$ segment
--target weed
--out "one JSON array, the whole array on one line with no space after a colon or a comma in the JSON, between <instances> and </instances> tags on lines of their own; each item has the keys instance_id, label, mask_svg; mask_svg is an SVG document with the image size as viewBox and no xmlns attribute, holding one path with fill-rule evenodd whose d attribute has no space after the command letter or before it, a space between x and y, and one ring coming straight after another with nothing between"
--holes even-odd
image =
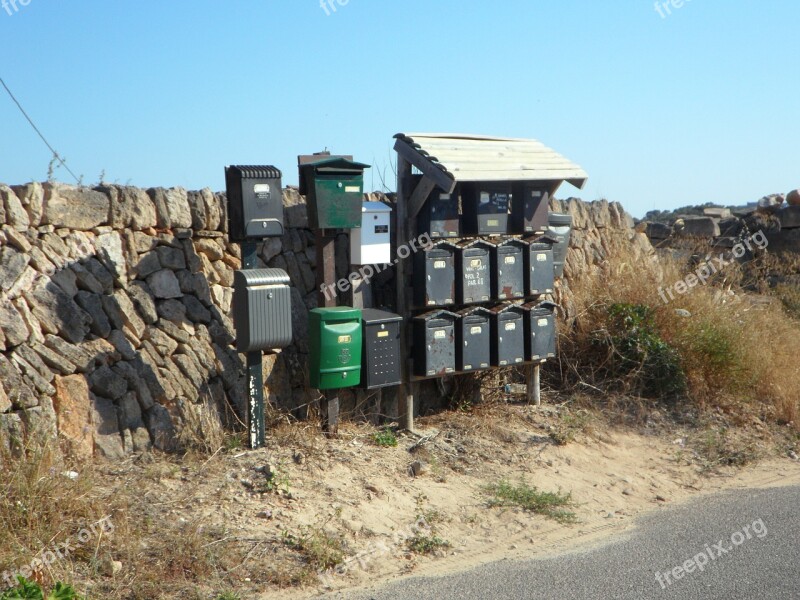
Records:
<instances>
[{"instance_id":1,"label":"weed","mask_svg":"<svg viewBox=\"0 0 800 600\"><path fill-rule=\"evenodd\" d=\"M18 585L14 588L0 594L0 600L84 600L77 593L72 586L58 582L54 586L50 593L45 598L43 588L37 583L31 582L18 575Z\"/></svg>"},{"instance_id":2,"label":"weed","mask_svg":"<svg viewBox=\"0 0 800 600\"><path fill-rule=\"evenodd\" d=\"M573 441L578 433L584 433L588 431L591 419L589 413L584 410L580 410L574 413L566 412L561 414L560 419L560 423L556 425L554 430L549 433L549 437L558 445L565 445Z\"/></svg>"},{"instance_id":3,"label":"weed","mask_svg":"<svg viewBox=\"0 0 800 600\"><path fill-rule=\"evenodd\" d=\"M408 549L415 553L425 555L431 554L440 549L449 548L451 544L436 535L417 534L409 538L406 542Z\"/></svg>"},{"instance_id":4,"label":"weed","mask_svg":"<svg viewBox=\"0 0 800 600\"><path fill-rule=\"evenodd\" d=\"M307 567L316 571L324 571L336 567L344 562L346 548L343 540L326 532L322 526L304 528L300 535L296 536L286 531L282 532L282 537L284 545L300 553L305 560Z\"/></svg>"},{"instance_id":5,"label":"weed","mask_svg":"<svg viewBox=\"0 0 800 600\"><path fill-rule=\"evenodd\" d=\"M490 507L499 506L503 507L514 506L551 518L563 524L568 524L578 522L575 513L562 509L573 504L570 493L540 491L535 487L522 482L515 486L503 479L499 483L487 485L483 490L492 496L488 503Z\"/></svg>"},{"instance_id":6,"label":"weed","mask_svg":"<svg viewBox=\"0 0 800 600\"><path fill-rule=\"evenodd\" d=\"M241 597L237 594L233 592L226 592L218 594L215 600L241 600Z\"/></svg>"},{"instance_id":7,"label":"weed","mask_svg":"<svg viewBox=\"0 0 800 600\"><path fill-rule=\"evenodd\" d=\"M753 444L743 440L736 439L731 435L730 430L724 427L710 429L704 434L696 445L697 450L702 463L702 469L706 471L722 466L730 466L739 467L744 466L754 461L758 458L759 453Z\"/></svg>"},{"instance_id":8,"label":"weed","mask_svg":"<svg viewBox=\"0 0 800 600\"><path fill-rule=\"evenodd\" d=\"M373 440L378 446L383 447L395 447L398 445L398 441L394 431L387 427L380 431L373 434Z\"/></svg>"}]
</instances>

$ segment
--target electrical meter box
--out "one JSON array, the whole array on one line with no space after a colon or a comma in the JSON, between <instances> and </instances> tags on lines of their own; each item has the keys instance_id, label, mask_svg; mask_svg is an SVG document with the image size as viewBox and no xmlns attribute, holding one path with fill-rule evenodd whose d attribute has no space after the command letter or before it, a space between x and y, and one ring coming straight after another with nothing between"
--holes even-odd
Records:
<instances>
[{"instance_id":1,"label":"electrical meter box","mask_svg":"<svg viewBox=\"0 0 800 600\"><path fill-rule=\"evenodd\" d=\"M540 234L546 231L548 223L548 208L550 196L548 189L535 184L523 182L513 185L513 201L511 206L510 231L516 234Z\"/></svg>"},{"instance_id":2,"label":"electrical meter box","mask_svg":"<svg viewBox=\"0 0 800 600\"><path fill-rule=\"evenodd\" d=\"M443 306L455 304L455 259L457 246L447 242L440 242L428 248L418 250L414 256L413 289L414 303L416 307Z\"/></svg>"},{"instance_id":3,"label":"electrical meter box","mask_svg":"<svg viewBox=\"0 0 800 600\"><path fill-rule=\"evenodd\" d=\"M361 379L362 349L362 335L361 310L348 307L315 308L309 312L309 387L320 390L335 389L358 386Z\"/></svg>"},{"instance_id":4,"label":"electrical meter box","mask_svg":"<svg viewBox=\"0 0 800 600\"><path fill-rule=\"evenodd\" d=\"M553 255L555 274L556 279L562 277L571 234L572 218L570 214L556 213L550 213L548 219L548 235L553 236L555 243L553 247Z\"/></svg>"},{"instance_id":5,"label":"electrical meter box","mask_svg":"<svg viewBox=\"0 0 800 600\"><path fill-rule=\"evenodd\" d=\"M403 319L400 315L375 309L362 309L362 336L363 340L362 355L361 388L374 389L400 384L402 380L401 367L401 348L400 343L401 327Z\"/></svg>"},{"instance_id":6,"label":"electrical meter box","mask_svg":"<svg viewBox=\"0 0 800 600\"><path fill-rule=\"evenodd\" d=\"M368 265L389 264L391 260L391 239L390 235L391 207L383 203L370 201L361 203L362 209L361 227L350 231L350 248L351 264L358 265Z\"/></svg>"},{"instance_id":7,"label":"electrical meter box","mask_svg":"<svg viewBox=\"0 0 800 600\"><path fill-rule=\"evenodd\" d=\"M290 283L289 275L284 270L271 268L235 271L232 310L236 334L236 347L239 352L246 352L284 348L292 343L292 321Z\"/></svg>"},{"instance_id":8,"label":"electrical meter box","mask_svg":"<svg viewBox=\"0 0 800 600\"><path fill-rule=\"evenodd\" d=\"M527 242L527 248L525 254L525 296L535 296L554 293L554 269L552 244L547 237L541 237Z\"/></svg>"},{"instance_id":9,"label":"electrical meter box","mask_svg":"<svg viewBox=\"0 0 800 600\"><path fill-rule=\"evenodd\" d=\"M532 302L522 306L525 311L526 347L526 361L541 362L554 357L556 352L556 339L555 304L550 302Z\"/></svg>"},{"instance_id":10,"label":"electrical meter box","mask_svg":"<svg viewBox=\"0 0 800 600\"><path fill-rule=\"evenodd\" d=\"M491 278L491 253L495 245L481 239L461 242L456 253L456 298L458 304L471 304L489 301L492 293Z\"/></svg>"},{"instance_id":11,"label":"electrical meter box","mask_svg":"<svg viewBox=\"0 0 800 600\"><path fill-rule=\"evenodd\" d=\"M225 172L228 208L228 228L230 241L237 242L282 236L284 231L281 174L280 170L272 166L230 166L225 168Z\"/></svg>"},{"instance_id":12,"label":"electrical meter box","mask_svg":"<svg viewBox=\"0 0 800 600\"><path fill-rule=\"evenodd\" d=\"M470 372L489 368L491 359L491 331L490 320L492 313L488 309L481 307L468 307L458 312L459 318L456 324L456 370L464 372Z\"/></svg>"},{"instance_id":13,"label":"electrical meter box","mask_svg":"<svg viewBox=\"0 0 800 600\"><path fill-rule=\"evenodd\" d=\"M525 311L519 305L505 304L491 308L491 359L492 365L498 367L519 365L525 362L525 334L524 319Z\"/></svg>"},{"instance_id":14,"label":"electrical meter box","mask_svg":"<svg viewBox=\"0 0 800 600\"><path fill-rule=\"evenodd\" d=\"M491 250L492 264L492 295L495 299L506 300L525 297L525 255L529 245L517 239L512 238L501 243Z\"/></svg>"},{"instance_id":15,"label":"electrical meter box","mask_svg":"<svg viewBox=\"0 0 800 600\"><path fill-rule=\"evenodd\" d=\"M461 234L461 224L459 212L459 202L458 187L451 193L446 193L436 189L431 193L417 217L418 221L417 230L423 233L427 232L431 239L459 238Z\"/></svg>"},{"instance_id":16,"label":"electrical meter box","mask_svg":"<svg viewBox=\"0 0 800 600\"><path fill-rule=\"evenodd\" d=\"M309 225L311 229L354 229L362 227L363 171L370 166L353 161L346 157L332 157L328 155L321 155L319 159L299 164L300 193L306 196Z\"/></svg>"},{"instance_id":17,"label":"electrical meter box","mask_svg":"<svg viewBox=\"0 0 800 600\"><path fill-rule=\"evenodd\" d=\"M470 235L499 235L506 234L508 230L508 219L509 207L512 201L511 184L491 184L471 183L463 185L462 198L462 221L464 233Z\"/></svg>"},{"instance_id":18,"label":"electrical meter box","mask_svg":"<svg viewBox=\"0 0 800 600\"><path fill-rule=\"evenodd\" d=\"M452 312L438 309L413 318L413 343L414 371L415 375L423 377L432 376L441 376L455 372L455 324L458 316Z\"/></svg>"}]
</instances>

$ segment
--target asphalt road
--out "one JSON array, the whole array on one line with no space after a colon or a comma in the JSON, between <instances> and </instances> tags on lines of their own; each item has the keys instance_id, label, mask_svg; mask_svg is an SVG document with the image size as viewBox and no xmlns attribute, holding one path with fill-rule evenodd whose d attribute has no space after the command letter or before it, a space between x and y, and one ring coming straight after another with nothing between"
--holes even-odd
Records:
<instances>
[{"instance_id":1,"label":"asphalt road","mask_svg":"<svg viewBox=\"0 0 800 600\"><path fill-rule=\"evenodd\" d=\"M406 578L368 592L331 594L325 597L358 600L397 600L579 599L674 599L678 600L723 599L800 600L800 486L759 490L740 490L706 497L676 508L668 509L641 519L633 533L586 552L562 555L556 558L514 562L506 561L485 565L469 571L436 578Z\"/></svg>"}]
</instances>

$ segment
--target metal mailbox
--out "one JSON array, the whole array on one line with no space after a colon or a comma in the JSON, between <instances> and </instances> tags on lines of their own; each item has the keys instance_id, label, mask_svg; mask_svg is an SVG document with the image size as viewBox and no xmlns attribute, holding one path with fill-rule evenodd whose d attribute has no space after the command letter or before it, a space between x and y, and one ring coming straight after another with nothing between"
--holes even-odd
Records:
<instances>
[{"instance_id":1,"label":"metal mailbox","mask_svg":"<svg viewBox=\"0 0 800 600\"><path fill-rule=\"evenodd\" d=\"M400 384L402 380L401 367L401 350L400 341L402 316L396 314L375 309L362 309L362 336L363 340L362 353L361 387L368 389L373 389Z\"/></svg>"},{"instance_id":2,"label":"metal mailbox","mask_svg":"<svg viewBox=\"0 0 800 600\"><path fill-rule=\"evenodd\" d=\"M461 224L459 212L459 202L458 187L453 192L449 194L437 189L432 192L423 206L418 216L418 224L417 228L419 232L427 232L431 239L459 238L461 234Z\"/></svg>"},{"instance_id":3,"label":"metal mailbox","mask_svg":"<svg viewBox=\"0 0 800 600\"><path fill-rule=\"evenodd\" d=\"M282 236L284 231L281 174L280 170L272 166L230 166L225 168L225 172L228 208L228 228L230 241L237 242Z\"/></svg>"},{"instance_id":4,"label":"metal mailbox","mask_svg":"<svg viewBox=\"0 0 800 600\"><path fill-rule=\"evenodd\" d=\"M418 250L414 257L414 272L413 287L414 303L417 307L440 306L451 305L455 303L455 283L456 277L455 265L457 246L447 242L440 242L429 248Z\"/></svg>"},{"instance_id":5,"label":"metal mailbox","mask_svg":"<svg viewBox=\"0 0 800 600\"><path fill-rule=\"evenodd\" d=\"M542 237L527 241L527 249L525 253L525 296L535 296L553 293L554 287L554 270L552 242L546 237Z\"/></svg>"},{"instance_id":6,"label":"metal mailbox","mask_svg":"<svg viewBox=\"0 0 800 600\"><path fill-rule=\"evenodd\" d=\"M420 376L441 376L455 372L455 325L458 315L452 312L438 309L413 318L414 364L414 374Z\"/></svg>"},{"instance_id":7,"label":"metal mailbox","mask_svg":"<svg viewBox=\"0 0 800 600\"><path fill-rule=\"evenodd\" d=\"M525 329L526 333L525 352L527 361L542 362L549 358L555 357L556 347L556 337L555 304L550 302L532 302L522 306L525 311Z\"/></svg>"},{"instance_id":8,"label":"metal mailbox","mask_svg":"<svg viewBox=\"0 0 800 600\"><path fill-rule=\"evenodd\" d=\"M233 318L236 332L236 347L239 352L245 352L283 348L291 344L292 338L292 322L290 284L290 277L284 270L271 268L267 269L242 270L234 272L234 291L232 307Z\"/></svg>"},{"instance_id":9,"label":"metal mailbox","mask_svg":"<svg viewBox=\"0 0 800 600\"><path fill-rule=\"evenodd\" d=\"M550 213L548 220L548 233L555 237L556 242L553 247L555 277L558 278L562 277L571 234L572 218L570 214L556 213Z\"/></svg>"},{"instance_id":10,"label":"metal mailbox","mask_svg":"<svg viewBox=\"0 0 800 600\"><path fill-rule=\"evenodd\" d=\"M548 208L550 196L548 189L535 184L523 182L513 185L513 199L511 208L510 229L512 233L527 234L544 233L548 225Z\"/></svg>"},{"instance_id":11,"label":"metal mailbox","mask_svg":"<svg viewBox=\"0 0 800 600\"><path fill-rule=\"evenodd\" d=\"M321 390L359 386L361 378L362 348L362 335L361 310L348 307L315 308L309 312L309 387Z\"/></svg>"},{"instance_id":12,"label":"metal mailbox","mask_svg":"<svg viewBox=\"0 0 800 600\"><path fill-rule=\"evenodd\" d=\"M369 165L353 161L345 157L324 156L318 160L300 165L300 193L306 196L309 224L312 229L351 229L360 228L362 219L363 172Z\"/></svg>"},{"instance_id":13,"label":"metal mailbox","mask_svg":"<svg viewBox=\"0 0 800 600\"><path fill-rule=\"evenodd\" d=\"M492 293L491 276L491 253L495 245L487 241L478 239L464 242L458 245L458 249L456 253L456 296L458 304L471 304L489 301Z\"/></svg>"},{"instance_id":14,"label":"metal mailbox","mask_svg":"<svg viewBox=\"0 0 800 600\"><path fill-rule=\"evenodd\" d=\"M491 364L491 331L490 320L492 313L488 309L481 307L468 307L458 312L459 318L456 324L456 367L457 371L469 372L489 368Z\"/></svg>"},{"instance_id":15,"label":"metal mailbox","mask_svg":"<svg viewBox=\"0 0 800 600\"><path fill-rule=\"evenodd\" d=\"M524 319L525 311L519 305L503 304L490 309L491 314L491 365L499 367L516 365L525 362L525 336Z\"/></svg>"},{"instance_id":16,"label":"metal mailbox","mask_svg":"<svg viewBox=\"0 0 800 600\"><path fill-rule=\"evenodd\" d=\"M368 201L362 203L362 209L361 227L350 231L350 240L351 264L358 265L366 265L389 264L391 260L391 239L390 235L391 207L381 202Z\"/></svg>"},{"instance_id":17,"label":"metal mailbox","mask_svg":"<svg viewBox=\"0 0 800 600\"><path fill-rule=\"evenodd\" d=\"M511 238L499 244L491 250L492 264L492 295L495 299L506 300L525 297L525 255L529 245L517 239Z\"/></svg>"},{"instance_id":18,"label":"metal mailbox","mask_svg":"<svg viewBox=\"0 0 800 600\"><path fill-rule=\"evenodd\" d=\"M508 212L512 199L511 184L488 183L484 184L477 183L475 184L464 184L462 196L463 201L462 210L463 214L462 219L464 233L471 235L501 235L508 232Z\"/></svg>"}]
</instances>

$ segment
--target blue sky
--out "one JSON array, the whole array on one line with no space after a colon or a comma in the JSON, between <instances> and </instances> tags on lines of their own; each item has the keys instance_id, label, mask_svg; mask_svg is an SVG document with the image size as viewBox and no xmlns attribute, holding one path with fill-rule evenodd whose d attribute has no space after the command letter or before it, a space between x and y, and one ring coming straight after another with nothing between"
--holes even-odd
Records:
<instances>
[{"instance_id":1,"label":"blue sky","mask_svg":"<svg viewBox=\"0 0 800 600\"><path fill-rule=\"evenodd\" d=\"M648 210L712 201L735 205L800 186L800 4L794 0L685 0L682 7L656 12L653 0L496 0L492 2L444 0L334 0L325 13L318 0L138 0L17 0L17 11L0 9L0 75L74 172L95 183L103 170L109 182L224 189L223 168L227 163L274 164L284 170L284 183L296 183L296 155L328 149L374 165L366 182L379 190L382 172L392 190L392 135L400 131L461 132L536 138L583 166L591 178L582 192L564 184L559 195L618 200L636 217ZM45 179L50 153L6 95L0 89L0 181L14 183ZM70 180L61 168L58 179Z\"/></svg>"}]
</instances>

